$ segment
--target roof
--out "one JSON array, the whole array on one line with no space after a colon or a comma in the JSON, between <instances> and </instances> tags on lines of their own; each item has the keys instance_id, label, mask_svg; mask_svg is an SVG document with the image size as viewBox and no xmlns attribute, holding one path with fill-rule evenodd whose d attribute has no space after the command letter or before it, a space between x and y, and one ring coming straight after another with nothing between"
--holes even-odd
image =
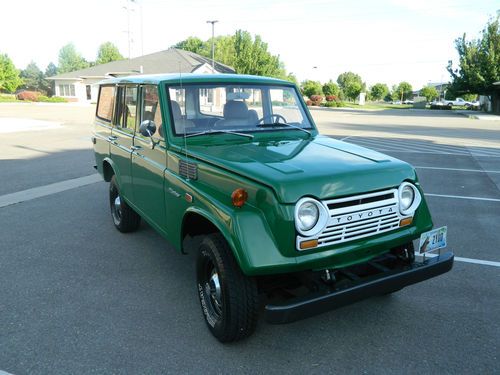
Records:
<instances>
[{"instance_id":1,"label":"roof","mask_svg":"<svg viewBox=\"0 0 500 375\"><path fill-rule=\"evenodd\" d=\"M73 79L102 77L103 78L115 74L134 74L142 73L146 74L167 73L191 73L206 63L211 66L212 60L195 53L174 48L130 59L115 61L71 72L65 73L50 77L48 79L58 80L59 79ZM215 60L214 65L215 70L221 73L235 73L234 69Z\"/></svg>"},{"instance_id":2,"label":"roof","mask_svg":"<svg viewBox=\"0 0 500 375\"><path fill-rule=\"evenodd\" d=\"M107 79L100 82L102 84L131 83L147 83L152 84L167 83L171 84L192 83L242 83L265 84L292 85L294 84L288 81L267 77L249 75L229 74L198 74L188 73L184 74L175 73L171 74L138 75L131 75L131 76Z\"/></svg>"}]
</instances>

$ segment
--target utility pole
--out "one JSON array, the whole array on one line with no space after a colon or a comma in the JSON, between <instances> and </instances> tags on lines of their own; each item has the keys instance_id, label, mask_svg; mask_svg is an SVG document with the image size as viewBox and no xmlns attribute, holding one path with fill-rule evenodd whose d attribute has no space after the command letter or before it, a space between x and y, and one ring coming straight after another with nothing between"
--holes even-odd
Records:
<instances>
[{"instance_id":1,"label":"utility pole","mask_svg":"<svg viewBox=\"0 0 500 375\"><path fill-rule=\"evenodd\" d=\"M217 20L208 20L207 23L211 23L212 25L212 69L213 73L215 72L214 65L214 53L215 49L214 42L214 25L219 21Z\"/></svg>"},{"instance_id":2,"label":"utility pole","mask_svg":"<svg viewBox=\"0 0 500 375\"><path fill-rule=\"evenodd\" d=\"M122 7L122 8L126 10L127 14L127 29L125 32L127 33L128 53L128 59L132 58L131 57L131 47L132 39L131 35L130 16L130 12L135 10L131 9L131 5L128 3L136 3L136 0L126 0L126 5Z\"/></svg>"}]
</instances>

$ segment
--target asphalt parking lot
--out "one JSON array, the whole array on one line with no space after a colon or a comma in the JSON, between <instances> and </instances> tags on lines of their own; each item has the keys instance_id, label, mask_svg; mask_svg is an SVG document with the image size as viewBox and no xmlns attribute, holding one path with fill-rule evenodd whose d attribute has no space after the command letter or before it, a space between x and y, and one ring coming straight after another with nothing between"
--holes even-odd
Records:
<instances>
[{"instance_id":1,"label":"asphalt parking lot","mask_svg":"<svg viewBox=\"0 0 500 375\"><path fill-rule=\"evenodd\" d=\"M500 323L500 121L472 120L454 113L411 110L363 111L351 110L312 110L313 116L323 134L374 149L409 162L417 168L436 227L448 225L448 245L457 257L453 270L445 275L407 288L391 296L374 298L296 323L276 326L260 321L256 332L249 340L224 346L211 336L202 318L194 283L194 256L175 253L155 231L145 224L135 234L121 234L115 230L109 214L106 183L96 180L90 138L93 106L0 104L0 228L0 370L13 374L74 374L245 373L286 373L397 374L406 373L493 374L499 372ZM13 118L25 124L22 130L12 129Z\"/></svg>"}]
</instances>

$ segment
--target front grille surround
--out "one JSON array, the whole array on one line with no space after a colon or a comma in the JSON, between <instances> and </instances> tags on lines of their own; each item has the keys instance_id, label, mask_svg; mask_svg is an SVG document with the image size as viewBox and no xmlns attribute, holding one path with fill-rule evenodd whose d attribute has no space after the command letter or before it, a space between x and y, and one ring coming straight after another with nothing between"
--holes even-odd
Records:
<instances>
[{"instance_id":1,"label":"front grille surround","mask_svg":"<svg viewBox=\"0 0 500 375\"><path fill-rule=\"evenodd\" d=\"M329 217L325 228L319 233L314 236L308 237L298 235L296 239L296 249L300 251L305 251L300 248L300 242L311 240L318 240L318 244L315 249L322 247L340 244L375 235L392 231L399 228L400 220L410 216L401 215L399 208L398 189L391 189L377 192L323 201L322 203L329 208Z\"/></svg>"}]
</instances>

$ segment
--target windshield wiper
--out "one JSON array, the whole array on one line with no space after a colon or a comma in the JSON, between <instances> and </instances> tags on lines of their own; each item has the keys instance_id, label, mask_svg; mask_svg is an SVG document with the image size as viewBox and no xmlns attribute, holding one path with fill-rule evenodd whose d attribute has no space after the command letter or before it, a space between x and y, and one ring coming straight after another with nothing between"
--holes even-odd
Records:
<instances>
[{"instance_id":1,"label":"windshield wiper","mask_svg":"<svg viewBox=\"0 0 500 375\"><path fill-rule=\"evenodd\" d=\"M203 131L196 133L189 134L185 135L185 138L200 136L204 135L223 134L230 134L245 137L252 139L255 137L253 135L244 133L236 132L228 130L205 130L207 131Z\"/></svg>"},{"instance_id":2,"label":"windshield wiper","mask_svg":"<svg viewBox=\"0 0 500 375\"><path fill-rule=\"evenodd\" d=\"M308 134L310 138L312 136L310 131L307 130L298 126L285 122L275 122L273 123L264 123L256 125L258 127L270 127L287 126L295 129L300 130Z\"/></svg>"}]
</instances>

